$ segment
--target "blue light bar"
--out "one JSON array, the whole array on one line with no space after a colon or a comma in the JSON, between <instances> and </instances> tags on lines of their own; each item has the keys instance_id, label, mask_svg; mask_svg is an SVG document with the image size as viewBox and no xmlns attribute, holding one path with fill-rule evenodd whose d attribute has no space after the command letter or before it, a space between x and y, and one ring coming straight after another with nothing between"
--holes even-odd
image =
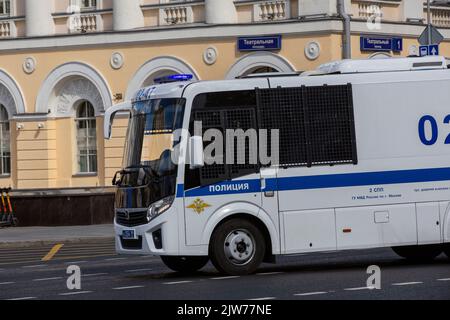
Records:
<instances>
[{"instance_id":1,"label":"blue light bar","mask_svg":"<svg viewBox=\"0 0 450 320\"><path fill-rule=\"evenodd\" d=\"M174 82L189 81L193 79L193 75L191 74L173 74L175 75L171 75L158 78L154 79L154 82L158 84L170 83Z\"/></svg>"}]
</instances>

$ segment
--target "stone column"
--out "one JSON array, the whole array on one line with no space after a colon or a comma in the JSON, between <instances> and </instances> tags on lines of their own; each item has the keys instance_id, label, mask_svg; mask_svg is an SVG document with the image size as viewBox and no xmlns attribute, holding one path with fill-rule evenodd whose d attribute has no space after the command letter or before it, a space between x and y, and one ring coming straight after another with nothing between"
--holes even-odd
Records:
<instances>
[{"instance_id":1,"label":"stone column","mask_svg":"<svg viewBox=\"0 0 450 320\"><path fill-rule=\"evenodd\" d=\"M237 23L237 13L235 5L233 0L205 0L205 13L206 23L211 24L230 24Z\"/></svg>"},{"instance_id":2,"label":"stone column","mask_svg":"<svg viewBox=\"0 0 450 320\"><path fill-rule=\"evenodd\" d=\"M298 13L300 17L317 16L332 16L337 15L337 0L299 0L298 5ZM345 0L345 9L348 14L352 13L351 12L351 0Z\"/></svg>"},{"instance_id":3,"label":"stone column","mask_svg":"<svg viewBox=\"0 0 450 320\"><path fill-rule=\"evenodd\" d=\"M118 31L121 30L126 30L144 27L144 18L143 13L140 6L140 0L113 0L113 22L114 30Z\"/></svg>"},{"instance_id":4,"label":"stone column","mask_svg":"<svg viewBox=\"0 0 450 320\"><path fill-rule=\"evenodd\" d=\"M425 18L424 11L424 0L405 0L402 2L403 12L403 20L406 21L416 21L421 20Z\"/></svg>"},{"instance_id":5,"label":"stone column","mask_svg":"<svg viewBox=\"0 0 450 320\"><path fill-rule=\"evenodd\" d=\"M53 6L53 0L26 0L25 6L26 24L26 34L28 37L53 35L55 32L55 28L54 21L52 16Z\"/></svg>"}]
</instances>

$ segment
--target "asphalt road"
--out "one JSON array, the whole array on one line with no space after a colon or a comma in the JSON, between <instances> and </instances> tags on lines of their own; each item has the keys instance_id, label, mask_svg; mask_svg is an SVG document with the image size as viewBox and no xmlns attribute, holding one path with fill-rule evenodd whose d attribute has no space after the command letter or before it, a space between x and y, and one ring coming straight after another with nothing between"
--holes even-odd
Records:
<instances>
[{"instance_id":1,"label":"asphalt road","mask_svg":"<svg viewBox=\"0 0 450 320\"><path fill-rule=\"evenodd\" d=\"M169 271L157 257L124 257L116 256L112 244L108 242L91 244L67 244L49 261L40 261L53 247L45 247L14 249L0 249L0 300L14 299L23 300L36 299L49 300L87 299L124 299L218 300L329 299L450 299L450 261L443 255L433 262L424 264L409 263L399 258L389 249L384 249L315 254L280 258L276 265L267 264L261 267L257 274L244 277L222 277L210 264L195 275L185 276ZM369 276L366 272L369 265L378 265L381 269L381 290L371 290L366 287L366 281ZM69 265L78 265L81 269L81 290L68 290L66 283L69 276L66 272Z\"/></svg>"}]
</instances>

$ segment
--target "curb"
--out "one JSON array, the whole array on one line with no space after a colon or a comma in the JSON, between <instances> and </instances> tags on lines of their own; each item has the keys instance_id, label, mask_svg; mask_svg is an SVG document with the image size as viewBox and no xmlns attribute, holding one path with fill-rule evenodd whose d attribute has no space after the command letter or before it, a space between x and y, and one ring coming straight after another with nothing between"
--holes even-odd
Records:
<instances>
[{"instance_id":1,"label":"curb","mask_svg":"<svg viewBox=\"0 0 450 320\"><path fill-rule=\"evenodd\" d=\"M49 246L54 245L59 243L68 244L94 244L100 242L106 242L111 241L111 244L114 244L114 236L108 237L100 237L78 238L72 238L57 240L42 240L22 241L0 242L0 249L28 248L35 247Z\"/></svg>"}]
</instances>

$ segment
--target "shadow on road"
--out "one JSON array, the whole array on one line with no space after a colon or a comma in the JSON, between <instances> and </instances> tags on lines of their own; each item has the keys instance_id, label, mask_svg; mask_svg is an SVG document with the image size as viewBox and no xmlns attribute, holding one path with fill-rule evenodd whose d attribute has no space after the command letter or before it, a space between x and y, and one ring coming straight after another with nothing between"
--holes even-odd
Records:
<instances>
[{"instance_id":1,"label":"shadow on road","mask_svg":"<svg viewBox=\"0 0 450 320\"><path fill-rule=\"evenodd\" d=\"M366 270L369 265L376 265L381 268L400 269L407 267L415 268L432 267L439 265L450 265L450 260L443 254L436 259L428 262L410 261L399 257L388 249L376 249L372 250L359 252L353 251L334 253L328 253L279 257L277 264L264 264L258 269L257 273L287 273L291 274L331 272L336 271L345 271ZM188 274L172 272L167 268L167 272L153 273L127 276L131 279L150 280L173 280L189 278L190 279L199 279L224 276L218 273L210 262L205 268L195 273Z\"/></svg>"}]
</instances>

